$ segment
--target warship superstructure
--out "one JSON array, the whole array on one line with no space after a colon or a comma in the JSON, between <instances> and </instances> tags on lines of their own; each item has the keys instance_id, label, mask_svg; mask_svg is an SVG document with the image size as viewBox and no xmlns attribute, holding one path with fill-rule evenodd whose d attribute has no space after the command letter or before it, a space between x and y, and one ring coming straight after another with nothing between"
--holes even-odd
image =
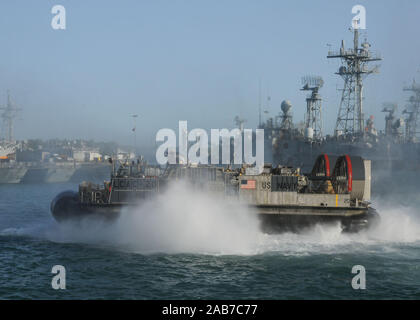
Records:
<instances>
[{"instance_id":1,"label":"warship superstructure","mask_svg":"<svg viewBox=\"0 0 420 320\"><path fill-rule=\"evenodd\" d=\"M384 103L383 109L386 126L384 131L380 132L376 130L372 116L366 119L364 112L364 89L363 80L370 74L378 73L380 67L376 66L370 67L371 63L383 60L380 56L371 52L371 46L366 40L359 45L359 29L353 29L353 44L352 48L346 48L343 40L339 51L328 51L327 59L340 59L341 65L336 73L344 82L333 135L324 135L322 119L322 98L320 91L324 83L321 77L313 76L307 76L302 79L303 86L301 90L310 92L306 100L306 112L303 126L295 125L292 118L292 103L286 100L282 102L280 114L260 123L259 127L265 130L265 161L280 164L302 167L305 172L309 172L312 164L319 153L335 154L351 154L361 156L372 160L374 169L385 169L398 170L405 169L416 170L420 169L420 146L418 138L419 131L418 126L420 106L420 86L413 81L411 85L404 87L404 91L411 93L409 104L402 113L406 119L396 116L397 107L396 103Z\"/></svg>"}]
</instances>

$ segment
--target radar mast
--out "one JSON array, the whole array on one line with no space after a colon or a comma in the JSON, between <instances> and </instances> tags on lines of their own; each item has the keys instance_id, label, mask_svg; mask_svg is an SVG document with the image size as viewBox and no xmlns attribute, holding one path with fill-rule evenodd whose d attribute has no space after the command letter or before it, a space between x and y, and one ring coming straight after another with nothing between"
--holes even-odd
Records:
<instances>
[{"instance_id":1,"label":"radar mast","mask_svg":"<svg viewBox=\"0 0 420 320\"><path fill-rule=\"evenodd\" d=\"M14 121L17 116L18 111L22 109L17 107L15 103L11 100L9 89L7 92L7 105L4 107L0 107L0 110L3 110L3 114L2 112L1 117L3 120L3 130L5 130L4 139L9 142L14 142Z\"/></svg>"},{"instance_id":2,"label":"radar mast","mask_svg":"<svg viewBox=\"0 0 420 320\"><path fill-rule=\"evenodd\" d=\"M323 86L324 82L322 77L316 76L305 76L302 79L303 89L302 87L301 91L311 91L306 100L307 104L307 109L305 117L305 131L313 130L313 139L318 140L322 139L323 135L322 112L322 101L321 97L319 93L319 89Z\"/></svg>"},{"instance_id":3,"label":"radar mast","mask_svg":"<svg viewBox=\"0 0 420 320\"><path fill-rule=\"evenodd\" d=\"M412 142L418 139L418 125L420 109L420 86L414 80L410 86L405 86L403 90L406 91L411 92L412 94L409 99L409 106L402 112L408 115L406 121L406 138L408 142Z\"/></svg>"},{"instance_id":4,"label":"radar mast","mask_svg":"<svg viewBox=\"0 0 420 320\"><path fill-rule=\"evenodd\" d=\"M359 29L349 29L354 33L353 48L347 50L343 39L340 50L337 52L329 51L327 58L336 58L341 59L342 64L336 74L340 75L344 81L344 85L335 128L335 137L343 134L347 136L364 136L364 129L365 125L363 109L363 78L372 73L378 73L378 65L369 70L368 63L382 60L380 56L376 54L372 54L370 50L370 44L365 40L359 48Z\"/></svg>"}]
</instances>

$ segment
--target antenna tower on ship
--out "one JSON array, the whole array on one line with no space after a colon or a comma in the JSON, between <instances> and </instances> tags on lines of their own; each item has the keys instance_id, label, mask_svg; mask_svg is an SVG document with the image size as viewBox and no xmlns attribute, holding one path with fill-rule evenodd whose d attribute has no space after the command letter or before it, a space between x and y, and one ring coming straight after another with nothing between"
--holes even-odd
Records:
<instances>
[{"instance_id":1,"label":"antenna tower on ship","mask_svg":"<svg viewBox=\"0 0 420 320\"><path fill-rule=\"evenodd\" d=\"M412 84L403 88L404 91L407 91L412 93L409 99L409 104L407 108L402 112L408 115L406 119L406 140L410 142L416 140L420 132L418 130L419 123L418 123L420 115L419 116L420 110L420 85L413 80Z\"/></svg>"},{"instance_id":2,"label":"antenna tower on ship","mask_svg":"<svg viewBox=\"0 0 420 320\"><path fill-rule=\"evenodd\" d=\"M7 91L7 105L4 107L0 107L0 110L3 110L3 114L2 112L1 117L3 120L3 130L5 130L4 136L6 141L11 142L15 141L14 140L14 121L17 116L18 111L22 109L17 107L15 103L11 100L10 93L11 92Z\"/></svg>"},{"instance_id":3,"label":"antenna tower on ship","mask_svg":"<svg viewBox=\"0 0 420 320\"><path fill-rule=\"evenodd\" d=\"M345 48L344 39L338 52L329 51L327 58L336 58L341 59L342 64L336 74L340 75L344 81L344 85L335 128L335 135L338 136L342 134L353 136L364 136L364 131L365 123L363 109L363 79L368 75L374 73L378 73L378 66L371 68L368 66L370 62L383 60L378 54L372 54L370 50L371 45L365 40L359 48L359 29L349 29L354 33L353 48L349 49Z\"/></svg>"},{"instance_id":4,"label":"antenna tower on ship","mask_svg":"<svg viewBox=\"0 0 420 320\"><path fill-rule=\"evenodd\" d=\"M305 117L305 131L311 130L313 134L313 139L317 140L322 138L323 134L322 113L322 99L319 93L319 89L323 86L324 82L322 78L318 76L306 76L302 78L303 88L300 90L305 91L311 91L306 100L307 104L307 109Z\"/></svg>"}]
</instances>

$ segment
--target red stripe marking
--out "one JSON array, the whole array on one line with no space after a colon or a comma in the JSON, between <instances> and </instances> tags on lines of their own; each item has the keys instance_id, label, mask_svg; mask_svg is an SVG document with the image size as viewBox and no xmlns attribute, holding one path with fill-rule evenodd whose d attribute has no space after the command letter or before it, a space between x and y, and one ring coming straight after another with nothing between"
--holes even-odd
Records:
<instances>
[{"instance_id":1,"label":"red stripe marking","mask_svg":"<svg viewBox=\"0 0 420 320\"><path fill-rule=\"evenodd\" d=\"M351 192L352 190L352 180L353 182L352 173L352 166L350 157L347 154L346 157L347 166L348 182L348 191Z\"/></svg>"},{"instance_id":2,"label":"red stripe marking","mask_svg":"<svg viewBox=\"0 0 420 320\"><path fill-rule=\"evenodd\" d=\"M327 154L324 154L325 163L326 171L326 176L329 177L330 175L330 165L329 158Z\"/></svg>"}]
</instances>

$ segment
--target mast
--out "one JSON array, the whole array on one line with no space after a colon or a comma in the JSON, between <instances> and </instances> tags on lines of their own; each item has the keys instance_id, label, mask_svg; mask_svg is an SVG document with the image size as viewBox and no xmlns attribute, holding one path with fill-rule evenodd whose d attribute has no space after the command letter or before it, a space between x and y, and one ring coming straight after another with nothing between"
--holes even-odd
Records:
<instances>
[{"instance_id":1,"label":"mast","mask_svg":"<svg viewBox=\"0 0 420 320\"><path fill-rule=\"evenodd\" d=\"M307 76L302 78L303 87L300 91L311 91L306 100L307 104L307 109L305 119L305 129L313 130L313 138L318 140L322 139L323 134L322 113L322 99L319 93L319 89L323 86L323 81L322 77L316 76Z\"/></svg>"},{"instance_id":2,"label":"mast","mask_svg":"<svg viewBox=\"0 0 420 320\"><path fill-rule=\"evenodd\" d=\"M259 79L259 95L258 100L259 116L259 128L261 128L262 124L262 116L261 112L262 114L261 99L261 79Z\"/></svg>"},{"instance_id":3,"label":"mast","mask_svg":"<svg viewBox=\"0 0 420 320\"><path fill-rule=\"evenodd\" d=\"M10 93L8 89L7 94L7 103L6 107L0 107L0 110L4 110L1 116L3 120L3 125L5 132L6 130L5 136L5 140L9 142L13 142L14 140L14 120L17 116L17 112L21 110L21 108L18 108L12 100L10 96Z\"/></svg>"},{"instance_id":4,"label":"mast","mask_svg":"<svg viewBox=\"0 0 420 320\"><path fill-rule=\"evenodd\" d=\"M327 58L336 58L340 59L342 64L336 74L340 75L344 81L344 86L342 90L342 94L335 129L335 137L343 134L349 136L364 136L364 131L365 123L363 109L363 78L370 74L378 72L378 65L371 69L367 68L370 62L382 60L380 56L376 54L371 54L370 49L371 45L365 40L359 48L359 29L352 29L354 36L352 49L346 49L345 44L343 39L339 52L335 52L329 51Z\"/></svg>"},{"instance_id":5,"label":"mast","mask_svg":"<svg viewBox=\"0 0 420 320\"><path fill-rule=\"evenodd\" d=\"M408 115L406 121L406 140L409 142L415 141L418 137L419 132L418 129L418 123L420 115L420 86L413 79L413 83L409 86L406 86L402 89L412 93L408 101L410 105L402 112Z\"/></svg>"}]
</instances>

